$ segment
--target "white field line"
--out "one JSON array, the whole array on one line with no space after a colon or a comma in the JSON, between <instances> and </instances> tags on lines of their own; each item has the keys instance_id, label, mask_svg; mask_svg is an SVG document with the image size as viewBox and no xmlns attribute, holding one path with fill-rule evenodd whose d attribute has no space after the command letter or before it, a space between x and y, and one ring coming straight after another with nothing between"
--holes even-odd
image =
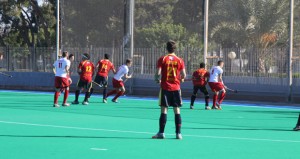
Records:
<instances>
[{"instance_id":1,"label":"white field line","mask_svg":"<svg viewBox=\"0 0 300 159\"><path fill-rule=\"evenodd\" d=\"M122 133L141 134L153 135L155 133L147 132L132 131L122 130L105 129L95 128L87 128L68 126L51 125L45 124L26 123L20 122L4 121L0 121L0 123L8 124L23 125L31 126L44 127L60 128L67 129L85 130L96 131L100 131L111 132ZM226 139L237 140L256 141L277 142L292 143L300 143L300 141L296 140L284 140L276 139L258 138L247 138L235 137L217 136L209 136L197 135L183 134L184 137L206 138L219 139ZM165 134L168 135L175 135L173 134Z\"/></svg>"}]
</instances>

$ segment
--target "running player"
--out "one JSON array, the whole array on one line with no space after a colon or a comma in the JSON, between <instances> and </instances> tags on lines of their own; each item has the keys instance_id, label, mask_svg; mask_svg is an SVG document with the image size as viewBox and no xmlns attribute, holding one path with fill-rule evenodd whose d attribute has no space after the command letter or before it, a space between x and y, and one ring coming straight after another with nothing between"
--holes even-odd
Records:
<instances>
[{"instance_id":1,"label":"running player","mask_svg":"<svg viewBox=\"0 0 300 159\"><path fill-rule=\"evenodd\" d=\"M122 77L125 76L126 79L131 78L132 78L132 75L128 75L129 69L130 66L131 68L132 63L131 59L127 59L125 64L119 67L118 70L114 76L112 82L115 89L107 94L106 98L103 100L107 101L107 97L113 94L117 94L116 95L112 100L112 102L117 103L118 103L117 98L125 93L124 81L123 83Z\"/></svg>"},{"instance_id":2,"label":"running player","mask_svg":"<svg viewBox=\"0 0 300 159\"><path fill-rule=\"evenodd\" d=\"M88 101L87 102L89 96L90 90L92 86L92 79L94 72L94 65L90 60L90 55L86 53L85 52L82 56L82 61L79 65L78 68L78 72L80 76L80 78L77 84L77 89L75 93L75 101L72 102L72 104L79 104L78 98L81 90L85 90L85 97L83 102L82 103L83 105L87 105L89 104Z\"/></svg>"},{"instance_id":3,"label":"running player","mask_svg":"<svg viewBox=\"0 0 300 159\"><path fill-rule=\"evenodd\" d=\"M209 77L209 72L205 69L205 65L204 63L200 63L200 68L193 73L193 92L192 97L191 95L190 109L194 109L194 102L196 98L198 90L200 90L205 96L205 108L206 110L210 110L211 108L209 106L209 94L206 88L207 81Z\"/></svg>"},{"instance_id":4,"label":"running player","mask_svg":"<svg viewBox=\"0 0 300 159\"><path fill-rule=\"evenodd\" d=\"M294 129L292 130L296 131L299 131L300 129L300 115L299 113L298 121Z\"/></svg>"},{"instance_id":5,"label":"running player","mask_svg":"<svg viewBox=\"0 0 300 159\"><path fill-rule=\"evenodd\" d=\"M63 104L61 105L65 106L69 106L69 103L67 103L67 99L69 94L69 84L70 86L69 79L69 74L70 62L67 58L68 54L66 51L62 53L62 58L61 58L54 63L53 66L54 66L53 71L55 75L55 88L54 103L53 107L59 107L58 100L61 90L65 90Z\"/></svg>"},{"instance_id":6,"label":"running player","mask_svg":"<svg viewBox=\"0 0 300 159\"><path fill-rule=\"evenodd\" d=\"M182 106L182 102L180 86L180 82L184 82L184 79L186 76L184 61L180 58L175 55L176 43L171 40L167 42L167 48L168 54L164 56L160 57L157 63L157 71L155 75L155 81L160 84L159 104L161 109L161 112L159 122L159 132L151 138L155 139L161 139L165 138L164 131L167 120L167 115L168 107L172 105L175 116L176 136L177 139L182 139L181 130L181 123L180 107Z\"/></svg>"},{"instance_id":7,"label":"running player","mask_svg":"<svg viewBox=\"0 0 300 159\"><path fill-rule=\"evenodd\" d=\"M116 71L114 67L113 63L111 63L109 59L109 55L107 54L105 54L104 57L104 59L98 61L96 68L98 68L98 71L96 76L94 80L94 82L98 84L103 87L103 103L107 103L106 97L107 95L108 77L108 74L111 69L113 73L116 74ZM93 88L91 88L91 92L90 96L93 92Z\"/></svg>"},{"instance_id":8,"label":"running player","mask_svg":"<svg viewBox=\"0 0 300 159\"><path fill-rule=\"evenodd\" d=\"M226 88L223 82L222 78L224 62L220 60L219 62L218 60L217 66L213 66L210 72L209 85L211 89L214 93L213 100L213 104L212 109L222 110L221 109L221 104L225 97L226 90L224 89ZM220 97L218 100L219 93L221 93Z\"/></svg>"}]
</instances>

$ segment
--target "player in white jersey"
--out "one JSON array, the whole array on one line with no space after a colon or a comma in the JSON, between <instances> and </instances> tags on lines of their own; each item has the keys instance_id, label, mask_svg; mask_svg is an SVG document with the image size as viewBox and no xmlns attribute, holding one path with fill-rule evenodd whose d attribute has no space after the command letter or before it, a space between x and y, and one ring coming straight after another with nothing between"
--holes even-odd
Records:
<instances>
[{"instance_id":1,"label":"player in white jersey","mask_svg":"<svg viewBox=\"0 0 300 159\"><path fill-rule=\"evenodd\" d=\"M62 58L61 58L54 63L53 66L54 66L53 71L55 75L55 87L54 104L53 106L55 107L59 107L58 100L58 98L61 92L59 92L63 89L65 90L63 104L61 105L65 106L69 106L69 103L67 103L67 97L68 99L70 81L69 80L69 74L70 62L67 58L68 56L68 52L66 51L62 53Z\"/></svg>"},{"instance_id":2,"label":"player in white jersey","mask_svg":"<svg viewBox=\"0 0 300 159\"><path fill-rule=\"evenodd\" d=\"M211 89L214 93L213 100L213 104L212 109L216 109L221 110L221 106L220 106L225 97L225 92L226 94L225 88L226 88L223 82L222 78L224 62L222 61L218 61L218 65L217 66L213 66L210 72L209 85ZM218 100L219 93L221 93L220 97Z\"/></svg>"},{"instance_id":3,"label":"player in white jersey","mask_svg":"<svg viewBox=\"0 0 300 159\"><path fill-rule=\"evenodd\" d=\"M118 71L116 73L113 78L112 82L115 89L115 90L112 91L108 93L105 99L109 96L116 93L116 96L112 99L112 103L113 102L117 103L117 98L125 93L125 89L123 79L122 81L122 77L125 76L125 79L133 77L130 75L128 75L129 69L128 67L131 67L132 63L131 59L127 59L125 64L119 67Z\"/></svg>"}]
</instances>

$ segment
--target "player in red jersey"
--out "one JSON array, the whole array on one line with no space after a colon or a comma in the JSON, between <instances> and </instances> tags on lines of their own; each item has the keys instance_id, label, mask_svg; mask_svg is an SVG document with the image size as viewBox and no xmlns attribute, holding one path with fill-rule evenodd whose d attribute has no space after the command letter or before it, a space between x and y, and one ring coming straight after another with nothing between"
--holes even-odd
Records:
<instances>
[{"instance_id":1,"label":"player in red jersey","mask_svg":"<svg viewBox=\"0 0 300 159\"><path fill-rule=\"evenodd\" d=\"M205 96L205 108L206 110L210 110L211 108L209 106L209 94L206 88L206 86L209 76L209 72L205 69L205 65L204 63L200 63L200 68L193 73L193 85L194 85L193 89L193 93L191 97L190 108L190 109L194 109L194 102L196 98L198 90L200 90Z\"/></svg>"},{"instance_id":2,"label":"player in red jersey","mask_svg":"<svg viewBox=\"0 0 300 159\"><path fill-rule=\"evenodd\" d=\"M157 139L161 139L165 138L164 131L167 119L167 115L168 107L172 105L175 116L176 136L177 139L182 139L181 130L181 122L180 107L182 106L182 102L180 86L180 82L183 82L186 75L184 61L180 58L175 55L176 43L171 40L167 42L167 47L168 55L160 57L157 63L157 71L155 75L155 81L160 84L161 88L159 98L159 104L161 108L161 113L159 121L159 132L151 138ZM161 74L161 79L160 77Z\"/></svg>"},{"instance_id":3,"label":"player in red jersey","mask_svg":"<svg viewBox=\"0 0 300 159\"><path fill-rule=\"evenodd\" d=\"M79 95L81 90L85 90L86 91L84 101L81 103L84 105L88 105L88 102L87 102L90 92L90 90L92 86L92 79L94 72L94 65L90 60L90 55L86 53L85 52L82 56L82 61L79 65L78 68L78 72L80 76L80 78L77 84L77 89L75 93L75 101L71 103L74 104L79 104L78 99Z\"/></svg>"},{"instance_id":4,"label":"player in red jersey","mask_svg":"<svg viewBox=\"0 0 300 159\"><path fill-rule=\"evenodd\" d=\"M299 131L300 129L300 115L299 113L298 121L294 129L292 130L296 131Z\"/></svg>"},{"instance_id":5,"label":"player in red jersey","mask_svg":"<svg viewBox=\"0 0 300 159\"><path fill-rule=\"evenodd\" d=\"M69 106L69 103L67 103L67 100L69 92L69 84L70 86L69 78L69 74L70 62L67 58L68 54L67 50L62 53L62 58L58 59L53 65L54 66L53 71L55 75L55 87L56 89L54 97L54 107L59 107L58 102L58 98L61 92L61 90L65 90L63 105L64 106Z\"/></svg>"},{"instance_id":6,"label":"player in red jersey","mask_svg":"<svg viewBox=\"0 0 300 159\"><path fill-rule=\"evenodd\" d=\"M103 103L107 103L107 98L106 100L107 93L108 79L108 75L109 71L112 71L115 75L116 73L116 71L112 62L110 62L108 53L107 55L106 53L104 56L104 59L98 61L96 68L98 68L98 71L96 76L94 80L94 82L98 84L103 87ZM93 92L93 88L91 88L91 92L90 96Z\"/></svg>"}]
</instances>

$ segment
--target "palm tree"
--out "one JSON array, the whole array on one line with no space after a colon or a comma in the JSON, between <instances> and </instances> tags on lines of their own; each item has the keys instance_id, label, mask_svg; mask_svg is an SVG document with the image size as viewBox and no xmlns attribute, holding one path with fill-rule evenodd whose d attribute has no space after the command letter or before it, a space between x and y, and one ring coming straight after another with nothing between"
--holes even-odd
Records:
<instances>
[{"instance_id":1,"label":"palm tree","mask_svg":"<svg viewBox=\"0 0 300 159\"><path fill-rule=\"evenodd\" d=\"M239 46L245 48L253 47L258 49L257 55L258 57L258 70L261 74L266 72L265 63L266 58L269 53L266 49L278 46L284 47L284 46L288 45L289 9L289 0L220 0L210 10L210 39L223 45L223 47L234 47L238 43Z\"/></svg>"}]
</instances>

